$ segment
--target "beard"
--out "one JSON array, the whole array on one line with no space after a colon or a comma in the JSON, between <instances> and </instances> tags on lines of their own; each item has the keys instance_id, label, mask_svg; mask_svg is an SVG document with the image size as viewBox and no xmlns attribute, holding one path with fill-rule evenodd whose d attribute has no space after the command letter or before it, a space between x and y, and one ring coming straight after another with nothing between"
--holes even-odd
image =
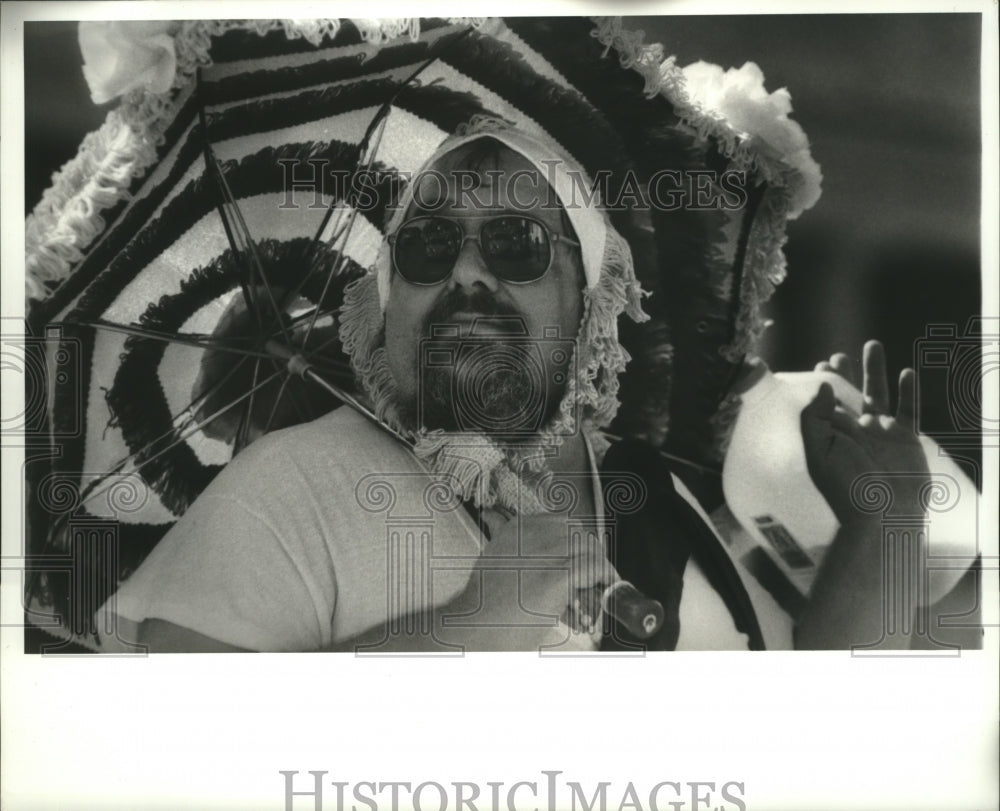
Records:
<instances>
[{"instance_id":1,"label":"beard","mask_svg":"<svg viewBox=\"0 0 1000 811\"><path fill-rule=\"evenodd\" d=\"M422 422L429 429L439 428L446 431L521 434L537 431L541 426L545 399L537 375L533 375L522 363L531 361L524 346L510 345L503 339L486 343L473 340L454 341L456 362L453 366L424 368L421 394Z\"/></svg>"},{"instance_id":2,"label":"beard","mask_svg":"<svg viewBox=\"0 0 1000 811\"><path fill-rule=\"evenodd\" d=\"M554 393L547 390L546 374L537 343L528 333L524 319L515 308L498 300L485 290L468 293L457 288L445 295L428 314L423 323L418 386L415 401L405 408L414 426L453 432L483 433L500 440L515 440L538 433L550 416L555 406L550 402Z\"/></svg>"}]
</instances>

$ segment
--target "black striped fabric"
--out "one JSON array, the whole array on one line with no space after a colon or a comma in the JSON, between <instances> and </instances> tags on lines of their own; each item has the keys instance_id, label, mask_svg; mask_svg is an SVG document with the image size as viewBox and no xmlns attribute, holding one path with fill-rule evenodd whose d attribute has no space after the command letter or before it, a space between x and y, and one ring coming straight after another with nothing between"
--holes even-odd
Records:
<instances>
[{"instance_id":1,"label":"black striped fabric","mask_svg":"<svg viewBox=\"0 0 1000 811\"><path fill-rule=\"evenodd\" d=\"M345 283L369 266L381 241L387 209L405 178L443 138L479 115L500 118L552 137L593 176L610 170L614 194L629 170L642 181L661 168L703 168L712 151L683 128L666 97L647 98L641 75L620 65L591 34L595 24L582 18L523 18L476 32L438 20L423 21L418 42L405 37L374 47L349 24L319 47L283 34L230 31L212 42L212 65L201 70L197 85L182 98L158 148L159 162L132 186L130 199L108 212L109 226L70 278L39 310L45 317L68 323L101 319L161 330L209 333L227 316L250 278L245 257L230 248L219 216L220 190L205 164L206 143L214 151L255 242L269 283L286 292L317 270L300 292L304 300L333 310ZM53 398L53 425L67 425L84 411L85 433L66 442L56 468L87 482L130 456L151 493L143 509L121 515L125 547L132 532L142 553L123 555L124 571L132 567L227 461L225 444L209 431L196 433L165 451L180 436L179 405L192 397L203 350L69 325L64 334L80 344L80 374L56 386ZM647 307L662 318L679 317L674 336L684 402L677 405L685 435L703 437L733 367L716 351L732 332L731 297L706 292L705 275L712 267L712 246L724 224L710 213L613 211L612 223L630 241L640 282L655 293ZM390 98L392 103L374 168L378 171L373 202L358 212L349 238L331 244L329 226L314 257L308 248L326 212L310 206L312 193L296 192L297 208L284 207L289 160L302 167L321 164L331 177L356 167L359 140L367 125ZM349 202L332 183L323 202L327 205ZM340 264L342 275L323 293L325 271ZM332 347L330 375L338 375L337 347ZM405 80L434 56L416 82ZM99 504L87 502L82 509L100 513Z\"/></svg>"}]
</instances>

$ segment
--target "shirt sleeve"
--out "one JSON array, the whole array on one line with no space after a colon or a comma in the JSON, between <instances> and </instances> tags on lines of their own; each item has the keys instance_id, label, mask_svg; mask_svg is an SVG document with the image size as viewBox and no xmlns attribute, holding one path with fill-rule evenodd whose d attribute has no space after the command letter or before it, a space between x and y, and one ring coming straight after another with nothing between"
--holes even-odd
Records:
<instances>
[{"instance_id":1,"label":"shirt sleeve","mask_svg":"<svg viewBox=\"0 0 1000 811\"><path fill-rule=\"evenodd\" d=\"M306 651L328 647L336 592L332 564L323 544L306 544L294 533L284 533L250 505L234 498L205 493L195 502L109 602L109 611L133 623L156 617L226 643L255 651Z\"/></svg>"}]
</instances>

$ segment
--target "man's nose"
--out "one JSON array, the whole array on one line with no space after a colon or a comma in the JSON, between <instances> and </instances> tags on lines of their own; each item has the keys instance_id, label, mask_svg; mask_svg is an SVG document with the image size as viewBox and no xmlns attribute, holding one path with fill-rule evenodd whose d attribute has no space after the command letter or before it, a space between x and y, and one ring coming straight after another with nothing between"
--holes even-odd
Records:
<instances>
[{"instance_id":1,"label":"man's nose","mask_svg":"<svg viewBox=\"0 0 1000 811\"><path fill-rule=\"evenodd\" d=\"M466 239L458 256L449 281L449 288L463 287L471 290L476 284L480 284L494 293L498 288L498 280L487 267L476 239Z\"/></svg>"}]
</instances>

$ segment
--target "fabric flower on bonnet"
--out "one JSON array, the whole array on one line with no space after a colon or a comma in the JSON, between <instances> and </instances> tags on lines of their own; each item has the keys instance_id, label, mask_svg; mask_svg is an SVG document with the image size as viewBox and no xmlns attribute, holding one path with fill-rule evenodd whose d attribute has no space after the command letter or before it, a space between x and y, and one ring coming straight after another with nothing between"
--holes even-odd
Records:
<instances>
[{"instance_id":1,"label":"fabric flower on bonnet","mask_svg":"<svg viewBox=\"0 0 1000 811\"><path fill-rule=\"evenodd\" d=\"M97 104L104 104L138 87L153 93L163 93L171 88L176 71L175 34L181 23L174 21L137 21L86 21L79 24L79 41L84 61L83 72L91 92L91 98Z\"/></svg>"},{"instance_id":2,"label":"fabric flower on bonnet","mask_svg":"<svg viewBox=\"0 0 1000 811\"><path fill-rule=\"evenodd\" d=\"M791 96L785 87L768 94L764 84L764 76L759 66L748 61L739 69L731 68L725 71L721 66L700 60L683 68L685 87L691 101L708 114L720 115L741 138L752 142L758 153L777 159L791 168L797 176L790 181L792 193L786 217L793 219L816 203L820 196L822 176L819 165L811 158L808 139L800 125L788 117L792 110Z\"/></svg>"}]
</instances>

